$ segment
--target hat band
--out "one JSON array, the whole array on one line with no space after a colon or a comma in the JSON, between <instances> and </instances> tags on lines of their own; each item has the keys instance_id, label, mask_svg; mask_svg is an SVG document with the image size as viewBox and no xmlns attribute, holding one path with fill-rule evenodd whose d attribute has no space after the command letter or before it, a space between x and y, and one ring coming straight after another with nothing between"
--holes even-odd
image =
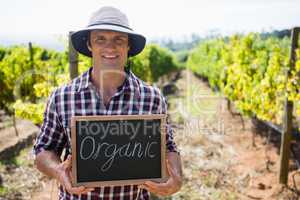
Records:
<instances>
[{"instance_id":1,"label":"hat band","mask_svg":"<svg viewBox=\"0 0 300 200\"><path fill-rule=\"evenodd\" d=\"M89 27L97 25L112 25L122 27L130 30L133 31L133 29L129 28L129 27L118 24L110 23L93 23L95 24L91 24L87 26Z\"/></svg>"}]
</instances>

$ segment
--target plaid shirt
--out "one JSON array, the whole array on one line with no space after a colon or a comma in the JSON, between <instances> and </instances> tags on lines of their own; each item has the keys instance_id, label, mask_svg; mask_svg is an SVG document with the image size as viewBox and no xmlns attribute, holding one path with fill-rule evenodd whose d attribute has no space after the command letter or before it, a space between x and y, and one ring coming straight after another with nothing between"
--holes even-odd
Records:
<instances>
[{"instance_id":1,"label":"plaid shirt","mask_svg":"<svg viewBox=\"0 0 300 200\"><path fill-rule=\"evenodd\" d=\"M98 115L120 115L143 114L163 114L167 112L167 105L165 99L157 88L148 85L135 76L131 71L126 71L127 76L123 84L117 90L106 107L103 103L100 96L91 81L91 77L92 68L73 80L70 84L57 88L49 97L44 115L44 120L37 139L33 149L35 155L44 150L50 150L55 152L60 157L65 148L64 160L71 153L70 124L70 120L72 116ZM84 195L71 195L60 186L59 198L66 200L70 199L74 200L85 199L92 200L97 199L110 200L108 199L118 200L149 199L150 193L146 190L141 190L137 199L138 188L137 185L129 185L127 186L121 186L101 187L95 188L95 190ZM166 146L168 152L178 152L175 144L173 140L173 131L167 122Z\"/></svg>"}]
</instances>

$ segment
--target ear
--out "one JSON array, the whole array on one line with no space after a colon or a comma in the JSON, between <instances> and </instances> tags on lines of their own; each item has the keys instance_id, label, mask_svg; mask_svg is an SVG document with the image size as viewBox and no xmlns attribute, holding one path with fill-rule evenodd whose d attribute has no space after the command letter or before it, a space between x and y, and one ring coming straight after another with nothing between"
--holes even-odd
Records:
<instances>
[{"instance_id":1,"label":"ear","mask_svg":"<svg viewBox=\"0 0 300 200\"><path fill-rule=\"evenodd\" d=\"M87 46L90 52L91 51L92 53L92 50L89 42L87 40Z\"/></svg>"}]
</instances>

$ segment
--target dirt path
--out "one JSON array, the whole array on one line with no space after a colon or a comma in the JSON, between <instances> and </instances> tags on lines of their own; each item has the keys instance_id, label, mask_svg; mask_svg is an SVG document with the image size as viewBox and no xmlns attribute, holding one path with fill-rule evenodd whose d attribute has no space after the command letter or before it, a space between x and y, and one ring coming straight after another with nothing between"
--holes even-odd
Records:
<instances>
[{"instance_id":1,"label":"dirt path","mask_svg":"<svg viewBox=\"0 0 300 200\"><path fill-rule=\"evenodd\" d=\"M282 188L277 182L278 163L279 157L277 148L265 141L267 139L256 135L255 140L256 147L252 147L252 124L249 119L244 119L244 128L241 117L232 115L227 108L227 103L221 95L212 93L207 84L188 71L183 71L179 80L175 83L179 89L178 97L173 96L169 97L170 107L170 111L173 121L181 124L177 129L176 137L177 143L180 148L184 166L185 183L183 188L179 193L175 195L175 199L183 199L228 200L235 199L239 200L248 199L263 199L267 200L278 199L298 199L297 193L293 191L294 188L293 177L298 172L294 171L290 172L289 184L289 188ZM300 185L299 175L295 176L295 184Z\"/></svg>"},{"instance_id":2,"label":"dirt path","mask_svg":"<svg viewBox=\"0 0 300 200\"><path fill-rule=\"evenodd\" d=\"M58 200L58 195L57 182L54 180L48 180L44 182L43 181L43 185L39 190L32 194L32 200Z\"/></svg>"},{"instance_id":3,"label":"dirt path","mask_svg":"<svg viewBox=\"0 0 300 200\"><path fill-rule=\"evenodd\" d=\"M28 120L16 120L17 127L16 125L16 127L18 132L18 136L16 136L15 130L13 126L9 127L0 130L0 138L1 136L0 145L0 152L4 151L3 150L15 145L16 144L21 140L25 140L26 138L30 137L38 132L38 128ZM1 124L6 123L8 122L1 122Z\"/></svg>"}]
</instances>

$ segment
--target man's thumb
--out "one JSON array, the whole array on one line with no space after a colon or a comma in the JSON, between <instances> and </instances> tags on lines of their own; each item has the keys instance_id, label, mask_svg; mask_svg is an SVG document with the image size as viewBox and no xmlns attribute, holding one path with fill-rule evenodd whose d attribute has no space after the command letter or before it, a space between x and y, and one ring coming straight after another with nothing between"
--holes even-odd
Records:
<instances>
[{"instance_id":1,"label":"man's thumb","mask_svg":"<svg viewBox=\"0 0 300 200\"><path fill-rule=\"evenodd\" d=\"M67 158L64 162L64 168L67 169L71 167L72 160L72 156L70 155L69 154Z\"/></svg>"}]
</instances>

